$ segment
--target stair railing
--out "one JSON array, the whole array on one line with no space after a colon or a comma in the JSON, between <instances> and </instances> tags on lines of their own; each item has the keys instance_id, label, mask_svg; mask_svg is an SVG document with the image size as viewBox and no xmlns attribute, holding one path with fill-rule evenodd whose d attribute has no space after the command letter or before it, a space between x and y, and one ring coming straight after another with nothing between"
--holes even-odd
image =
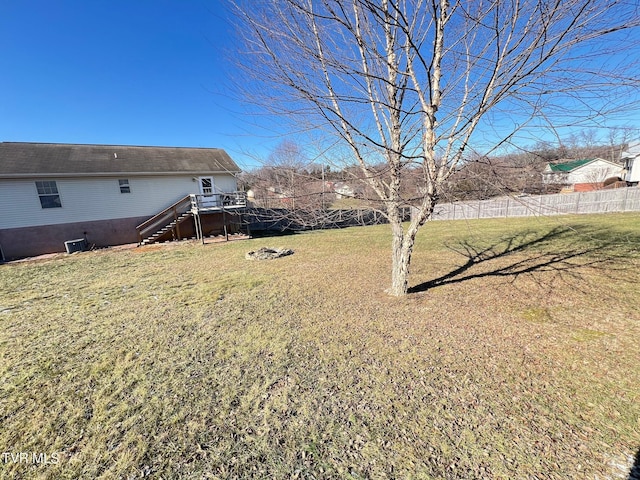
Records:
<instances>
[{"instance_id":1,"label":"stair railing","mask_svg":"<svg viewBox=\"0 0 640 480\"><path fill-rule=\"evenodd\" d=\"M187 195L157 214L136 227L138 235L138 241L139 245L142 244L143 240L167 225L173 221L175 221L176 234L179 240L180 238L180 233L178 220L179 216L190 211L192 206L191 201L191 196Z\"/></svg>"}]
</instances>

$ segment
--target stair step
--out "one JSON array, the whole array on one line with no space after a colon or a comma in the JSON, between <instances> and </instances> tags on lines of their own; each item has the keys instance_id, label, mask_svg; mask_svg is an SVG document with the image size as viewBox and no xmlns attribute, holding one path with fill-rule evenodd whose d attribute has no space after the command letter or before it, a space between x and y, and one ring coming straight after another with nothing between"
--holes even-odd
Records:
<instances>
[{"instance_id":1,"label":"stair step","mask_svg":"<svg viewBox=\"0 0 640 480\"><path fill-rule=\"evenodd\" d=\"M192 211L188 211L181 214L175 219L142 241L140 245L147 245L154 242L159 238L174 228L178 224L187 218L192 217Z\"/></svg>"}]
</instances>

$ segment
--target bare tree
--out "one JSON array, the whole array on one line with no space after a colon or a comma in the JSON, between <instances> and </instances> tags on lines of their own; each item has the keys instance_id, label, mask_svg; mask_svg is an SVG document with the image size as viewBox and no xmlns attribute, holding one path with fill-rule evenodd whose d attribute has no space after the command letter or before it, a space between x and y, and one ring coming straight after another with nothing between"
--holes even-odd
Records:
<instances>
[{"instance_id":1,"label":"bare tree","mask_svg":"<svg viewBox=\"0 0 640 480\"><path fill-rule=\"evenodd\" d=\"M639 23L640 17L636 1L612 0L279 0L238 3L234 4L246 43L240 57L252 79L253 94L262 95L264 105L277 114L293 119L298 132L322 133L327 156L358 165L362 181L374 192L392 230L390 294L406 295L412 253L418 230L430 219L447 180L473 150L487 152L510 141L527 128L577 126L634 97L638 65L617 65L621 45L632 49L629 34ZM419 189L402 189L405 171L419 172ZM414 206L410 224L402 223L403 207Z\"/></svg>"},{"instance_id":2,"label":"bare tree","mask_svg":"<svg viewBox=\"0 0 640 480\"><path fill-rule=\"evenodd\" d=\"M272 152L259 168L249 172L245 172L240 178L244 188L251 191L256 205L263 208L284 208L291 211L302 210L308 212L324 209L325 204L330 203L330 191L323 178L324 173L321 166L313 164L306 156L298 144L290 140L284 140L278 144Z\"/></svg>"}]
</instances>

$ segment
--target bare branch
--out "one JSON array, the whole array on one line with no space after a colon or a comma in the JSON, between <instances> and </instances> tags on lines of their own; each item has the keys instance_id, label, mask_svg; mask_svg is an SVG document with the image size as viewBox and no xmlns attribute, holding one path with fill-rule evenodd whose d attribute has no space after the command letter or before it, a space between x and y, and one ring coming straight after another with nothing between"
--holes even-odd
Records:
<instances>
[{"instance_id":1,"label":"bare branch","mask_svg":"<svg viewBox=\"0 0 640 480\"><path fill-rule=\"evenodd\" d=\"M513 141L542 127L557 131L563 127L595 121L637 99L639 65L634 58L620 56L619 49L638 46L638 3L625 0L414 0L279 0L235 5L246 43L239 57L263 95L258 101L268 109L295 122L299 132L304 121L310 138L325 142L333 135L334 153L328 152L326 158L345 158L360 169L357 178L366 184L389 219L393 234L392 293L406 294L411 249L419 228L429 219L450 177L458 172L466 157L478 150L490 151ZM417 213L407 227L401 223L403 206L413 205ZM419 178L419 183L413 191L406 190L404 177Z\"/></svg>"}]
</instances>

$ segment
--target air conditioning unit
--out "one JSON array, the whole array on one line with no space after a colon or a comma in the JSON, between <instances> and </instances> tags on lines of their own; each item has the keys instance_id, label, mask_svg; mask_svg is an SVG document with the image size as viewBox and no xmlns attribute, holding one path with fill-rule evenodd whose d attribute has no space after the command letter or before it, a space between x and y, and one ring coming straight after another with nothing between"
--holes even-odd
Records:
<instances>
[{"instance_id":1,"label":"air conditioning unit","mask_svg":"<svg viewBox=\"0 0 640 480\"><path fill-rule=\"evenodd\" d=\"M64 242L66 251L69 254L81 251L86 251L88 246L86 239L82 238L82 239L69 240Z\"/></svg>"}]
</instances>

